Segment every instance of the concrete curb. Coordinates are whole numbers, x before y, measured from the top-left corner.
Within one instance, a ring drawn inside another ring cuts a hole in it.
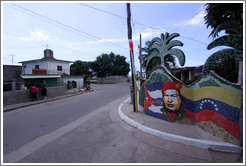
[[[158,137],[164,139],[175,142],[181,143],[186,145],[193,146],[204,149],[208,149],[211,150],[224,152],[239,153],[243,150],[242,147],[238,146],[225,142],[219,142],[192,138],[176,135],[164,132],[150,128],[139,123],[133,120],[122,113],[121,108],[130,98],[129,98],[123,102],[118,108],[118,113],[121,119],[123,120],[132,126],[144,132]]]

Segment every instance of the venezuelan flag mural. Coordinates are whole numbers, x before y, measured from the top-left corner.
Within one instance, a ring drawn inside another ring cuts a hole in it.
[[[239,125],[241,101],[241,92],[238,88],[233,87],[210,75],[203,78],[194,84],[188,87],[168,73],[165,73],[165,70],[158,69],[152,73],[140,90],[140,100],[142,100],[143,112],[148,115],[167,121],[173,122],[178,121],[184,119],[188,119],[192,121],[196,124],[202,122],[213,122],[236,139],[239,139],[240,132],[239,129]]]

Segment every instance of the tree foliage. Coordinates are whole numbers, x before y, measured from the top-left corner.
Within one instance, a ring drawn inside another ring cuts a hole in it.
[[[224,58],[226,59],[222,59],[220,63],[218,63],[215,65],[213,70],[219,75],[228,80],[231,82],[237,82],[238,76],[238,61],[234,58]]]
[[[209,44],[207,48],[210,49],[220,46],[227,46],[232,48],[224,49],[216,52],[209,57],[206,62],[204,66],[203,73],[208,74],[210,70],[214,70],[216,73],[232,82],[237,82],[237,76],[236,72],[239,60],[242,60],[243,56],[243,22],[242,18],[243,10],[243,3],[215,3],[211,4],[206,4],[206,9],[207,15],[206,13],[205,19],[207,26],[212,28],[212,31],[210,35],[214,38],[218,38]],[[223,29],[227,35],[222,36],[222,37],[218,37],[219,32],[221,32]]]
[[[80,60],[78,60],[74,62],[70,67],[70,71],[71,75],[76,75],[74,76],[79,75],[91,76],[92,72],[91,72],[89,67],[90,63],[91,62],[84,62]]]
[[[211,36],[214,38],[218,36],[218,27],[222,26],[220,25],[230,20],[242,20],[243,6],[243,4],[241,3],[209,3],[205,5],[206,7],[206,13],[207,13],[204,18],[205,18],[205,24],[207,25],[207,29],[208,27],[212,28],[212,31],[209,36]],[[231,34],[237,33],[239,31],[237,30],[235,31],[236,26],[234,23],[234,28],[230,28],[224,29],[226,33]]]
[[[115,54],[111,52],[110,54],[102,54],[96,58],[96,61],[92,62],[91,62],[90,66],[94,73],[99,77],[103,77],[116,75],[120,75],[127,76],[130,70],[130,66],[126,61],[126,57],[118,55],[115,55]]]

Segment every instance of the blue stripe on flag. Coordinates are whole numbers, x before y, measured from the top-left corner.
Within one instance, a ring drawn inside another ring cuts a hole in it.
[[[161,90],[161,89],[164,84],[160,82],[153,82],[155,83],[147,84],[146,83],[146,87],[148,91],[150,91]]]
[[[215,111],[220,114],[224,116],[228,119],[236,123],[239,123],[240,111],[240,109],[231,106],[227,104],[210,98],[206,98],[201,100],[195,101],[190,100],[184,97],[183,96],[182,106],[186,109],[191,111],[195,113],[199,112],[203,110],[210,110]]]

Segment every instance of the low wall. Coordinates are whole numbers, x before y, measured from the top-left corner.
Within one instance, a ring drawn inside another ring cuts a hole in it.
[[[242,106],[241,99],[242,91],[238,85],[229,82],[219,77],[219,76],[212,72],[205,76],[201,77],[192,84],[187,86],[175,77],[163,66],[159,66],[154,69],[140,89],[139,94],[139,105],[143,107],[143,112],[147,115],[167,121],[176,123],[196,125],[216,136],[221,138],[228,142],[239,145],[240,135],[240,114],[242,114]]]
[[[31,98],[30,90],[28,89],[24,90],[8,91],[3,92],[3,106],[8,105],[15,104],[32,101],[32,96]],[[66,86],[60,86],[56,87],[47,87],[47,98],[52,98],[57,96],[61,96],[66,94]],[[41,89],[37,89],[37,98],[38,100],[42,100],[41,91]]]
[[[98,83],[101,84],[111,84],[118,83],[127,82],[128,78],[127,76],[107,76],[109,77],[102,78],[98,78]]]

